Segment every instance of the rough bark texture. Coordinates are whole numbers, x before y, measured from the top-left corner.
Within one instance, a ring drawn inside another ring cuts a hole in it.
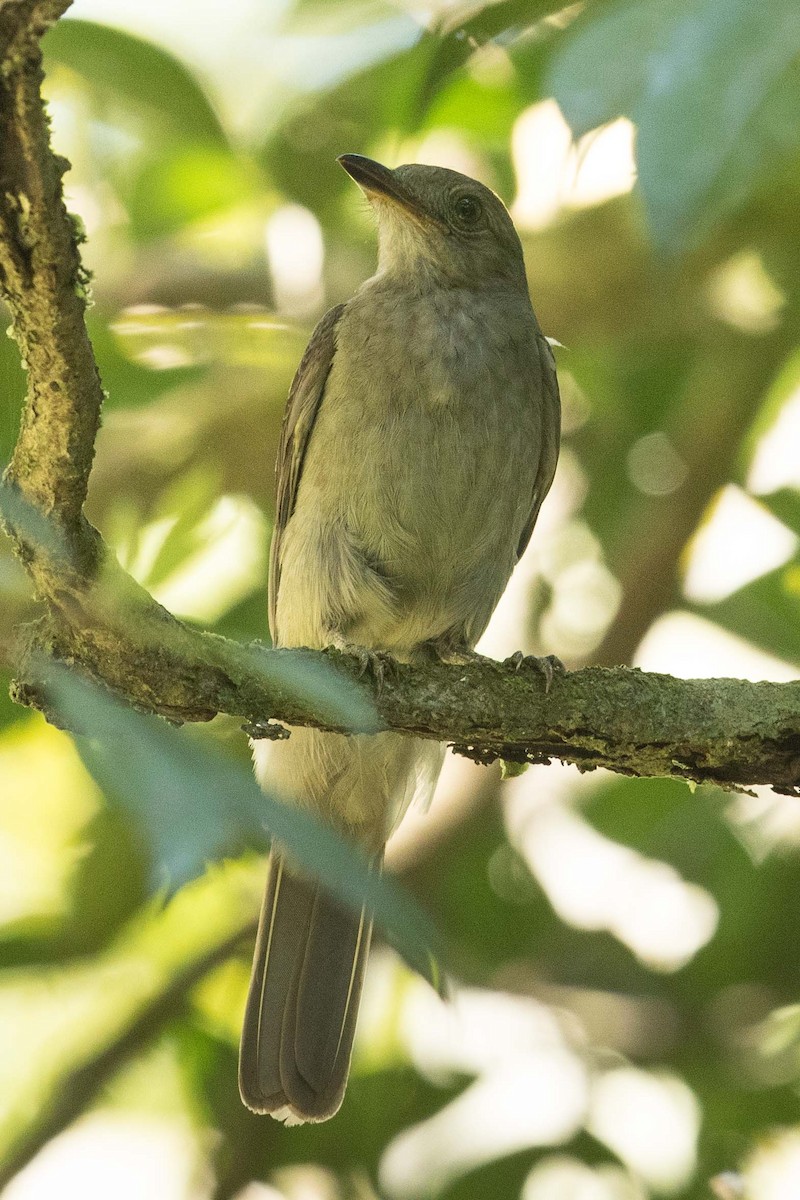
[[[465,666],[390,667],[382,683],[360,677],[357,661],[336,653],[243,646],[182,625],[123,573],[82,514],[103,395],[84,322],[85,284],[78,254],[76,229],[63,204],[61,178],[67,163],[52,154],[40,94],[39,35],[69,5],[67,0],[0,0],[0,284],[13,315],[15,332],[28,372],[28,394],[19,439],[8,471],[3,512],[48,615],[19,633],[14,698],[47,709],[43,665],[49,657],[77,666],[133,704],[175,720],[208,720],[219,711],[240,716],[264,736],[281,734],[274,721],[365,733],[387,728],[449,742],[476,760],[544,761],[554,756],[588,770],[600,766],[631,775],[668,775],[735,786],[767,782],[782,791],[800,794],[800,684],[756,684],[739,680],[688,681],[621,668],[584,670],[556,679],[548,696],[539,671],[480,660]],[[40,536],[44,517],[53,536]]]

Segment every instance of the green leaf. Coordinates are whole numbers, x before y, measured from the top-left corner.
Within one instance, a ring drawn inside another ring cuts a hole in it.
[[[648,76],[654,56],[667,37],[676,17],[688,7],[687,0],[665,5],[659,0],[632,0],[632,2],[608,5],[599,10],[590,6],[583,17],[568,34],[562,47],[555,53],[548,75],[550,88],[576,138],[623,115],[632,116],[648,91]]]
[[[800,558],[761,577],[714,605],[696,607],[695,611],[780,659],[800,667]]]
[[[800,145],[800,125],[790,115],[797,107],[787,101],[787,86],[792,97],[799,95],[800,8],[794,0],[776,0],[767,13],[747,0],[684,0],[667,6],[659,0],[638,0],[587,13],[554,61],[550,80],[554,94],[577,136],[620,115],[628,115],[637,126],[637,158],[641,190],[654,241],[662,250],[683,250],[724,213],[764,183],[764,176]],[[771,129],[776,122],[780,127],[775,137]]]
[[[192,73],[170,53],[157,45],[115,28],[84,20],[66,19],[55,24],[46,34],[43,44],[47,69],[58,63],[83,76],[100,99],[113,97],[147,116],[175,139],[221,149],[228,145],[226,134],[210,101]]]
[[[212,965],[229,956],[244,937],[252,935],[263,871],[259,863],[230,863],[186,887],[166,905],[153,905],[141,912],[100,956],[79,961],[65,968],[6,972],[0,984],[0,1028],[4,1034],[0,1064],[3,1104],[0,1113],[0,1176],[4,1182],[52,1138],[75,1119],[114,1073],[183,1007],[186,989]]]
[[[380,59],[335,80],[334,84],[297,97],[264,146],[263,158],[275,182],[287,193],[322,215],[331,210],[349,183],[333,165],[337,155],[351,148],[367,154],[372,142],[385,139],[388,134],[406,135],[443,123],[503,141],[503,154],[507,155],[507,134],[531,90],[538,96],[538,55],[521,45],[517,56],[519,71],[508,87],[484,87],[461,72],[477,49],[494,39],[508,43],[560,6],[551,0],[503,0],[471,8],[463,20],[443,20],[440,27],[425,31],[411,21],[404,27],[395,20],[394,41],[388,41]],[[366,45],[374,39],[376,27],[374,5],[361,6],[364,21],[357,33]],[[330,13],[330,5],[300,5],[304,19]],[[318,164],[329,164],[321,172]]]
[[[180,385],[200,379],[205,371],[202,364],[155,369],[134,360],[133,355],[123,352],[126,348],[108,325],[107,316],[94,307],[85,316],[102,383],[107,393],[104,410],[144,406],[166,392]],[[155,318],[150,315],[151,326]]]
[[[264,850],[272,837],[332,892],[358,912],[365,902],[402,956],[428,980],[436,979],[430,947],[440,943],[431,921],[391,879],[371,871],[366,858],[307,812],[282,803],[259,788],[249,769],[217,753],[160,720],[130,710],[87,681],[61,668],[48,673],[48,689],[67,726],[84,731],[74,739],[85,765],[101,787],[131,810],[150,846],[154,887],[173,889],[201,873],[210,861],[251,849]]]
[[[190,146],[180,149],[170,144],[164,153],[148,160],[137,177],[129,198],[130,211],[136,234],[142,238],[153,238],[176,232],[188,223],[234,207],[263,193],[264,183],[258,170],[245,160],[234,156],[226,147]]]
[[[273,181],[285,194],[310,207],[322,217],[335,211],[342,193],[353,185],[335,162],[338,155],[351,149],[367,154],[371,142],[391,131],[406,132],[415,127],[420,117],[419,98],[438,40],[424,33],[416,26],[410,26],[401,47],[378,62],[352,75],[332,88],[298,96],[282,120],[270,134],[262,150],[262,159]]]
[[[800,536],[800,488],[783,487],[771,493],[758,495],[758,500],[762,504],[790,529]]]
[[[194,377],[198,367],[224,363],[226,368],[253,367],[280,378],[281,388],[287,387],[312,331],[306,326],[289,324],[270,310],[254,307],[246,312],[216,311],[199,307],[192,308],[165,308],[124,311],[112,325],[110,334],[131,370],[164,377],[160,390]],[[135,364],[159,362],[170,357],[166,349],[192,366],[165,369],[159,365],[154,369]],[[104,342],[101,347],[104,364],[106,351]],[[151,386],[158,386],[158,379]]]

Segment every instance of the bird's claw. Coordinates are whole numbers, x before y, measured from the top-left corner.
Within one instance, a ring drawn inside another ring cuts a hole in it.
[[[368,677],[374,681],[378,695],[380,695],[387,680],[392,681],[396,679],[398,665],[397,660],[385,652],[372,650],[362,646],[348,645],[345,652],[353,655],[358,661],[358,678]]]
[[[505,660],[504,664],[512,667],[517,672],[524,668],[535,670],[543,676],[545,683],[545,694],[549,693],[555,676],[565,674],[566,669],[560,659],[553,655],[539,657],[531,655],[526,655],[521,651],[517,651]]]
[[[422,652],[434,662],[454,666],[466,666],[482,660],[482,656],[476,651],[467,647],[454,645],[448,641],[431,640],[422,644]]]

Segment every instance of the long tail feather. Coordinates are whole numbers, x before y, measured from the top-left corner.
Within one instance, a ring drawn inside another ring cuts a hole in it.
[[[360,997],[371,934],[371,922],[341,906],[314,882],[295,874],[278,854],[273,853],[260,920],[240,1051],[239,1083],[242,1099],[249,1108],[293,1123],[324,1120],[334,1115],[341,1104],[347,1080]]]

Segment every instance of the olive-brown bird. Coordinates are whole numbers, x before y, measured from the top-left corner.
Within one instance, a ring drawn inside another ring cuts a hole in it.
[[[560,410],[554,359],[530,305],[521,244],[504,204],[486,186],[451,170],[415,164],[391,169],[358,154],[338,159],[369,199],[378,221],[379,269],[348,302],[329,310],[315,330],[290,390],[279,449],[277,512],[271,551],[270,626],[276,646],[366,648],[409,661],[426,654],[463,662],[478,641],[529,538],[555,472],[559,442]],[[347,911],[279,851],[273,849],[241,1042],[240,1091],[247,1106],[291,1123],[325,1120],[337,1112],[344,1094],[371,931],[370,918]],[[286,741],[254,744],[258,782],[287,801],[311,810],[380,864],[387,837],[415,795],[430,794],[441,767],[441,747],[393,733],[350,737],[301,728]]]

